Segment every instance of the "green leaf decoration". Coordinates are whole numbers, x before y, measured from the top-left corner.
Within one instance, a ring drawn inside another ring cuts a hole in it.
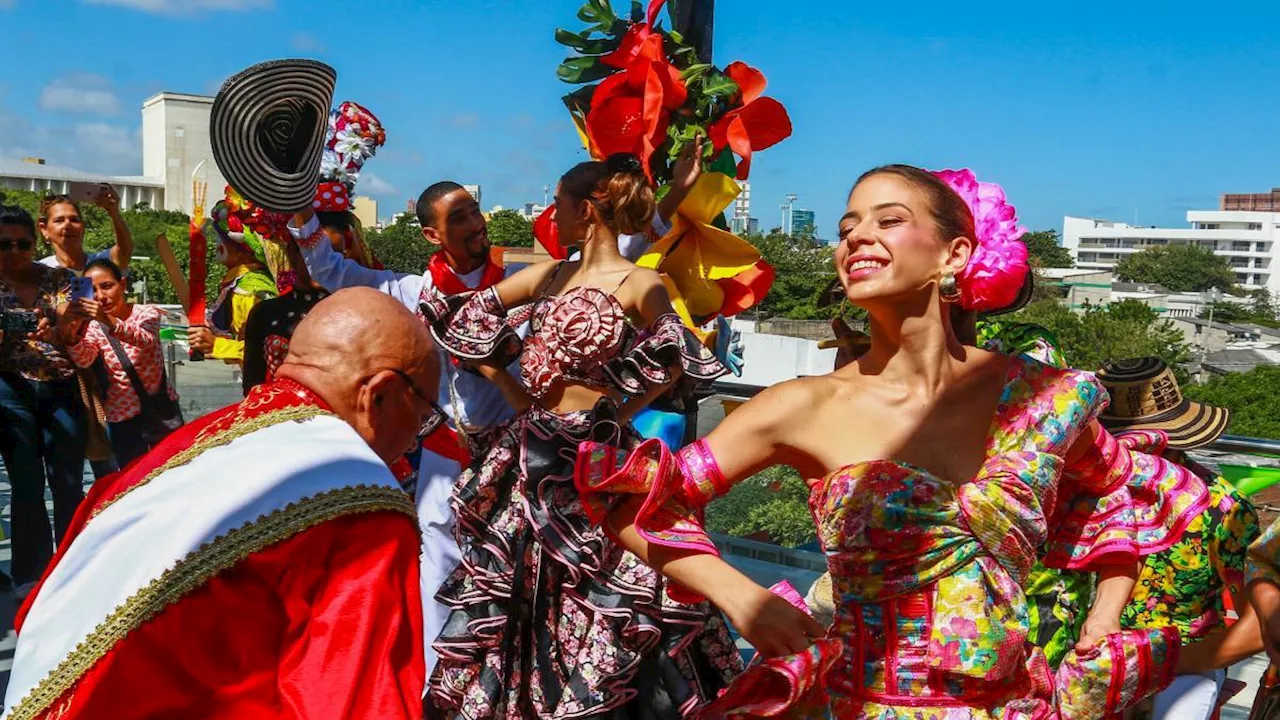
[[[557,76],[564,82],[572,84],[579,84],[599,81],[615,73],[616,69],[608,66],[601,62],[598,57],[590,56],[567,58],[557,69]]]
[[[689,84],[701,78],[706,72],[713,67],[709,64],[703,63],[690,66],[681,73],[682,79]]]
[[[582,33],[575,33],[558,28],[555,33],[556,41],[585,55],[604,55],[616,50],[620,44],[620,39],[607,37],[601,38],[589,38],[590,32]]]
[[[731,98],[739,92],[739,86],[728,76],[717,70],[713,70],[704,77],[702,83],[703,93],[713,98]]]
[[[718,172],[726,175],[732,178],[736,176],[737,172],[736,161],[731,151],[725,148],[705,167],[705,172]]]

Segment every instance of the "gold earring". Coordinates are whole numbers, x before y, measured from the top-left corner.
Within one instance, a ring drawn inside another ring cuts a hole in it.
[[[954,273],[950,271],[945,271],[939,282],[939,289],[940,297],[944,302],[951,303],[958,302],[961,298],[961,293]]]

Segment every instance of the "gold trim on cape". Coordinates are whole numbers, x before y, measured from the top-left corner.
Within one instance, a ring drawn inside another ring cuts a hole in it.
[[[291,503],[283,508],[248,522],[204,544],[122,603],[60,662],[7,716],[11,720],[28,720],[38,717],[75,686],[78,681],[122,639],[187,594],[254,553],[285,540],[307,529],[340,516],[383,511],[401,512],[411,519],[416,517],[414,505],[403,491],[392,487],[360,485],[326,492]]]

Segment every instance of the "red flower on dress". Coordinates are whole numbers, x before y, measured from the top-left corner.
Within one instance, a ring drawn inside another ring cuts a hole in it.
[[[743,160],[738,165],[737,179],[744,180],[748,177],[752,153],[769,148],[791,135],[793,126],[785,109],[777,100],[761,96],[767,83],[763,73],[741,62],[734,62],[726,68],[725,73],[739,86],[741,106],[728,112],[709,129],[709,138],[717,152],[727,146]]]
[[[552,384],[559,374],[552,366],[553,359],[541,334],[527,338],[522,351],[520,364],[522,378],[526,386],[535,397],[541,397],[546,394]]]
[[[602,349],[611,349],[621,338],[625,317],[617,301],[609,294],[596,288],[579,287],[560,297],[545,319],[539,333],[545,339],[557,363],[565,367],[571,367],[578,372],[589,372],[599,364]]]

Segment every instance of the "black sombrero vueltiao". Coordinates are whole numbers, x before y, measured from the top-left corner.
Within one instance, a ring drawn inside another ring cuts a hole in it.
[[[326,137],[326,130],[336,82],[336,71],[323,63],[311,60],[290,59],[265,62],[247,68],[226,81],[214,100],[210,122],[211,145],[216,164],[230,185],[247,200],[267,210],[284,213],[298,212],[311,207]]]
[[[1115,362],[1099,372],[1098,377],[1111,396],[1111,403],[1099,418],[1104,427],[1114,432],[1143,429],[1164,431],[1168,436],[1168,446],[1173,449],[1188,450],[1204,446],[1219,438],[1227,429],[1231,416],[1230,410],[1195,402],[1184,397],[1172,370],[1159,358],[1149,357]]]

